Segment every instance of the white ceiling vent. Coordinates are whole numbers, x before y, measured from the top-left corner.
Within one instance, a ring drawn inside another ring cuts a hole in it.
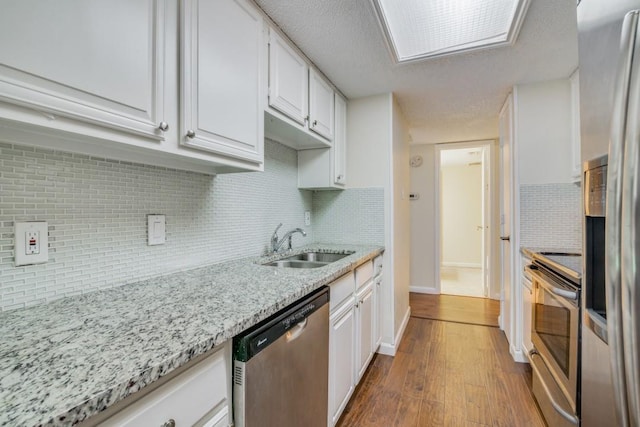
[[[374,6],[390,47],[397,61],[403,62],[491,47],[513,44],[517,37],[530,0],[371,0]]]

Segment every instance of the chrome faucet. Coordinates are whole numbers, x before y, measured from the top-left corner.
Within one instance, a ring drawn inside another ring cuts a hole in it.
[[[281,222],[276,228],[271,238],[271,252],[276,253],[280,250],[285,241],[288,240],[288,250],[292,250],[292,238],[293,234],[298,233],[303,234],[301,235],[306,236],[306,232],[300,228],[296,228],[287,232],[280,240],[278,237],[278,231],[283,224]]]

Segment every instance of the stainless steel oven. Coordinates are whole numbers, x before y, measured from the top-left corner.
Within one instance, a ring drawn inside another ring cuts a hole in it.
[[[556,273],[538,261],[535,261],[525,269],[531,275],[534,294],[534,301],[532,309],[532,341],[534,348],[531,355],[532,366],[534,373],[533,383],[534,393],[549,425],[560,426],[578,425],[578,396],[580,313],[580,288],[562,276]]]

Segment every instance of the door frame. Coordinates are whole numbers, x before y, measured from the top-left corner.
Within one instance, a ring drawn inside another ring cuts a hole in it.
[[[489,257],[484,253],[488,244],[483,244],[482,255],[483,273],[488,270],[488,274],[483,274],[484,298],[491,298],[490,285],[496,277],[492,267],[496,255],[495,232],[491,226],[494,213],[494,203],[496,199],[496,192],[493,185],[496,181],[494,154],[496,139],[487,140],[479,140],[443,143],[435,144],[434,167],[434,189],[436,206],[434,218],[435,242],[434,289],[437,294],[441,294],[440,265],[442,243],[441,228],[441,207],[442,197],[440,189],[441,183],[441,153],[446,150],[482,147],[488,153],[483,158],[483,168],[485,157],[489,160],[488,183],[488,188],[483,188],[484,223],[485,227],[484,240],[489,240]]]

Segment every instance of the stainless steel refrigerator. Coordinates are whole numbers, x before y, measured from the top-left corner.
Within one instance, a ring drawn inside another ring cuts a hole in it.
[[[640,0],[582,0],[578,6],[581,140],[582,157],[584,161],[608,154],[608,159],[601,157],[595,161],[585,163],[585,217],[583,305],[581,402],[581,422],[584,427],[610,425],[640,427],[640,24]],[[599,193],[603,194],[601,206],[607,206],[598,214],[598,197]]]

